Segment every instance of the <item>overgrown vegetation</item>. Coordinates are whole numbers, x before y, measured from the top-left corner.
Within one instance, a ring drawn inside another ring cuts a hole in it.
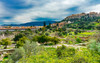
[[[12,36],[13,34],[16,35],[12,38],[8,38],[0,40],[0,44],[1,48],[0,49],[8,49],[10,48],[16,50],[12,53],[8,53],[4,55],[4,58],[7,57],[7,60],[3,61],[6,63],[100,63],[100,18],[98,17],[93,17],[93,18],[88,16],[88,18],[84,16],[79,19],[68,19],[65,21],[72,21],[72,23],[70,24],[64,25],[66,26],[59,27],[59,23],[57,23],[57,26],[50,26],[53,25],[49,23],[49,24],[47,27],[45,21],[44,24],[43,28],[38,29],[34,30],[28,29],[24,31],[20,31],[16,30],[12,32],[13,31],[9,31],[1,32],[0,33],[1,36],[7,34],[7,36],[11,34]],[[11,47],[14,45],[16,47]],[[7,47],[9,44],[9,48]]]

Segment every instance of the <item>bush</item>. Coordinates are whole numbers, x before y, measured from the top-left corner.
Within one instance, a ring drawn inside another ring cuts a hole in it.
[[[10,31],[6,30],[4,33],[5,35],[9,35],[13,34],[12,31]]]
[[[59,58],[68,57],[73,56],[75,53],[75,49],[73,48],[67,48],[66,46],[62,45],[63,46],[59,47],[56,49],[57,55]]]
[[[54,44],[60,43],[58,42],[61,40],[56,37],[52,37],[54,38],[51,38],[51,41],[55,43]]]
[[[16,41],[20,41],[18,40],[24,36],[25,35],[21,33],[16,35],[15,36],[13,40]]]
[[[49,33],[45,33],[46,36],[49,36]]]
[[[62,36],[64,35],[60,32],[59,31],[58,36]]]
[[[25,55],[25,52],[23,48],[17,48],[19,49],[15,49],[14,53],[9,57],[8,62],[9,63],[15,63]]]
[[[88,47],[90,51],[91,50],[93,52],[100,54],[100,43],[99,43],[94,40],[93,41],[91,44],[90,43]]]
[[[50,39],[48,36],[42,35],[40,37],[39,35],[37,41],[40,43],[46,43],[51,40]]]
[[[16,46],[18,48],[23,46],[27,40],[30,40],[26,37],[23,37],[18,40],[20,41],[17,41]]]
[[[78,43],[82,43],[82,40],[79,38],[77,38],[76,41]]]
[[[96,27],[99,31],[100,29],[100,25]]]
[[[74,33],[76,36],[78,34],[78,30],[77,29]]]

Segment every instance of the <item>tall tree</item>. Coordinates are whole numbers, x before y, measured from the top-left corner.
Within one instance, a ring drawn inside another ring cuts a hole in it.
[[[44,28],[46,26],[46,22],[44,20]]]

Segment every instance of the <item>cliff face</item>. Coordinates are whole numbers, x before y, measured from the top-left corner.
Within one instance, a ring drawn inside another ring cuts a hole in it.
[[[94,21],[99,18],[100,18],[100,13],[95,12],[91,12],[89,13],[83,13],[77,14],[73,14],[70,16],[66,17],[63,21],[68,21],[66,22],[70,21],[72,22],[79,21]]]

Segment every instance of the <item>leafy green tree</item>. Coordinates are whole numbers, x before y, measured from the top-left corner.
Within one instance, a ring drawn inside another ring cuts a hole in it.
[[[12,43],[12,41],[8,38],[4,39],[2,39],[1,42],[1,44],[5,46],[4,49],[6,49],[8,45],[11,45]]]
[[[24,36],[25,37],[20,38],[18,42],[17,40],[16,47],[18,48],[23,46],[27,40],[30,40],[28,38]]]
[[[23,45],[23,47],[17,48],[15,49],[15,51],[12,53],[12,55],[8,57],[8,60],[7,63],[15,63],[18,62],[19,63],[20,60],[22,63],[26,63],[27,59],[31,60],[29,58],[30,56],[36,56],[36,54],[40,53],[41,52],[44,51],[44,47],[40,46],[38,46],[36,42],[31,42],[31,41],[28,41],[28,40],[25,42],[25,44]],[[24,60],[22,60],[23,58]],[[21,60],[22,60],[22,61]]]
[[[25,35],[21,33],[16,35],[15,36],[13,40],[16,41],[20,41],[18,40],[24,36]]]
[[[9,56],[7,63],[15,63],[24,56],[25,56],[25,51],[23,47],[15,49],[15,51],[11,54],[13,55]]]
[[[44,26],[45,28],[46,26],[46,24],[45,20],[43,24]]]
[[[44,35],[42,35],[38,37],[38,42],[41,43],[48,43],[46,42],[50,41],[49,37]]]

